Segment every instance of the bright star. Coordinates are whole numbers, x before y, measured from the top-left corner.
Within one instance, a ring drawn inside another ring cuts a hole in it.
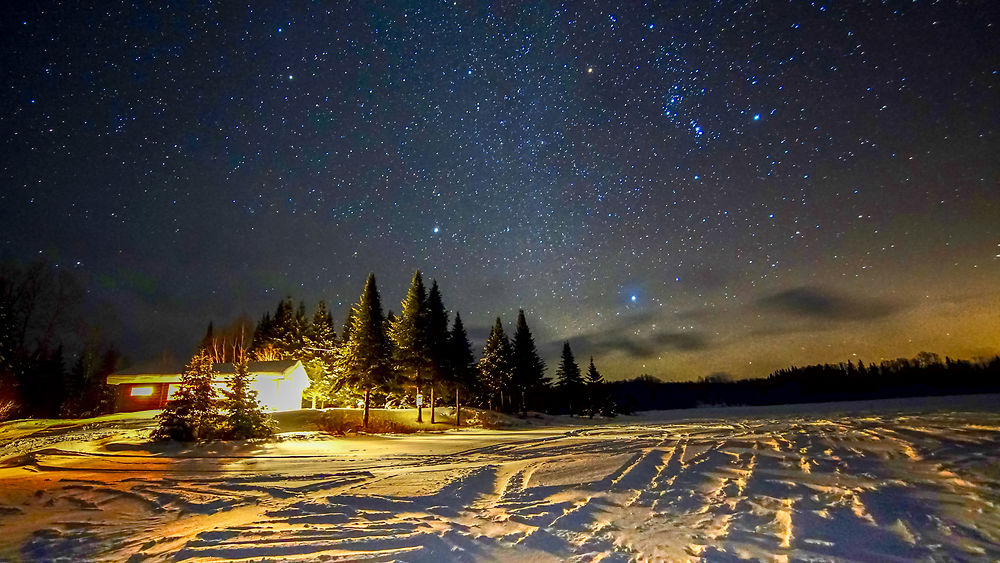
[[[438,232],[439,234],[439,227],[435,226],[434,228],[433,226],[433,233],[437,234]]]
[[[630,299],[631,299],[632,302],[636,302],[637,301],[637,297],[636,295],[632,295]]]
[[[753,120],[756,121],[760,120],[761,116],[760,114],[756,114],[753,116]]]

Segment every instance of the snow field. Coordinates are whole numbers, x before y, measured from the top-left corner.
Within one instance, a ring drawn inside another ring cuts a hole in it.
[[[851,561],[994,560],[1000,557],[1000,413],[982,411],[887,412],[756,415],[693,420],[632,419],[631,423],[512,431],[476,431],[359,439],[302,439],[252,446],[250,451],[198,449],[167,453],[113,442],[91,448],[62,444],[33,452],[26,464],[0,470],[0,558],[35,560],[141,560],[506,561],[847,560]]]

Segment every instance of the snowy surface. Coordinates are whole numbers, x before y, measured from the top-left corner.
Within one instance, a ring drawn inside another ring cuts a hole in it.
[[[431,434],[331,438],[311,432],[285,433],[280,441],[258,445],[212,444],[195,447],[143,444],[150,415],[118,415],[87,423],[13,422],[0,427],[0,559],[49,560],[351,560],[458,561],[853,560],[997,560],[1000,549],[1000,396],[980,396],[892,402],[662,412],[591,423],[502,431],[474,429]]]

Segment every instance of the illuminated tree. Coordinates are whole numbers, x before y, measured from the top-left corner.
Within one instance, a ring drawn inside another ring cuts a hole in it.
[[[485,344],[483,354],[477,366],[480,376],[484,401],[489,409],[493,410],[494,400],[499,410],[504,410],[506,403],[510,403],[509,388],[512,375],[512,353],[510,343],[503,329],[501,320],[498,316]]]
[[[234,364],[234,374],[229,380],[229,389],[224,391],[224,402],[223,406],[226,412],[222,425],[222,435],[229,439],[256,439],[269,437],[273,435],[275,427],[274,420],[264,410],[257,398],[257,391],[251,387],[252,382],[248,366],[247,354],[240,350],[237,354],[238,359]]]
[[[392,346],[386,334],[381,303],[374,274],[369,274],[362,294],[358,302],[353,308],[352,323],[348,336],[338,355],[339,372],[343,375],[337,383],[364,391],[364,404],[363,427],[367,428],[369,415],[370,396],[373,388],[384,388],[390,383],[394,374],[391,360]]]
[[[324,401],[328,400],[331,394],[336,362],[336,349],[338,345],[332,315],[329,311],[325,301],[320,300],[315,311],[311,322],[303,338],[304,345],[301,353],[301,357],[310,380],[310,386],[306,391],[306,395],[312,398],[314,407],[317,399]]]
[[[420,394],[424,383],[423,378],[428,375],[431,365],[431,360],[428,339],[428,321],[427,296],[419,269],[414,275],[411,285],[401,305],[402,309],[400,315],[392,326],[390,334],[395,345],[395,362],[400,369],[411,373],[410,381],[415,385],[417,394]],[[417,422],[422,422],[422,403],[417,408]]]
[[[197,441],[214,437],[219,426],[220,420],[218,393],[212,383],[215,373],[211,357],[203,352],[199,352],[191,360],[182,374],[179,389],[163,411],[157,416],[158,426],[153,432],[152,437],[159,440]]]

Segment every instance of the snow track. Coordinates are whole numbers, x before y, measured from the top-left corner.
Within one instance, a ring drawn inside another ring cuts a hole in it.
[[[440,445],[456,434],[374,439],[346,452],[339,441],[301,443],[294,455],[277,443],[249,455],[168,455],[143,451],[77,452],[46,437],[45,447],[17,458],[23,465],[0,470],[0,559],[50,560],[439,561],[520,560],[548,561],[777,560],[996,560],[1000,552],[1000,413],[931,412],[758,416],[603,425],[584,428],[499,432]]]

